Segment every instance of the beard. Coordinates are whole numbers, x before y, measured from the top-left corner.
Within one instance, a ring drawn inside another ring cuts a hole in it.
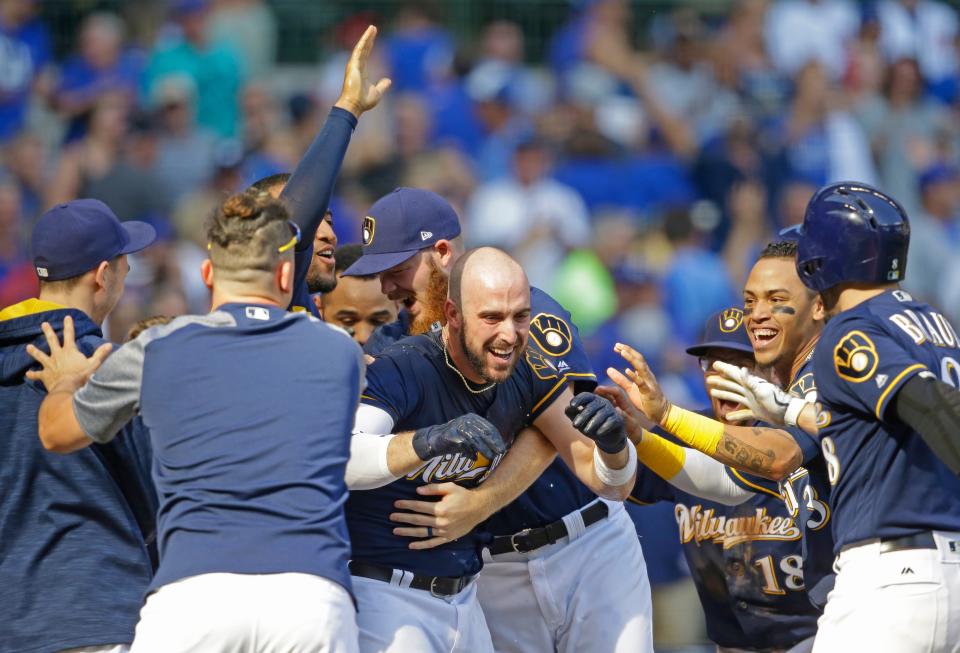
[[[334,290],[337,285],[337,277],[335,272],[328,276],[326,272],[321,270],[316,266],[311,265],[307,272],[306,283],[308,289],[310,293],[328,293]]]
[[[430,260],[430,270],[427,289],[422,296],[418,295],[416,299],[420,304],[420,313],[413,319],[409,331],[410,335],[417,335],[427,333],[434,322],[446,323],[443,310],[448,291],[448,277]]]
[[[506,381],[514,371],[520,359],[519,355],[514,357],[508,371],[495,373],[489,370],[484,359],[484,346],[482,345],[479,350],[472,349],[468,344],[467,326],[465,321],[459,332],[459,339],[461,347],[473,372],[482,379],[482,383],[500,383]]]

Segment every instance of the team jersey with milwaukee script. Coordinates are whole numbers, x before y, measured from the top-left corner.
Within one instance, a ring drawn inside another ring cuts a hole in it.
[[[829,504],[830,487],[827,477],[826,464],[820,450],[819,439],[796,427],[786,427],[786,431],[795,439],[802,452],[802,466],[781,483],[728,468],[728,474],[734,482],[748,490],[779,495],[785,503],[789,512],[803,531],[802,547],[804,578],[808,596],[812,604],[822,610],[836,578],[833,569],[833,539],[830,523],[831,510]],[[818,401],[811,354],[804,362],[786,390],[792,394],[813,402]],[[758,422],[758,426],[767,426]]]
[[[960,343],[955,329],[942,314],[898,289],[876,296],[830,319],[814,352],[813,363],[819,399],[821,405],[819,435],[830,482],[833,531],[836,552],[843,546],[875,538],[892,538],[930,530],[960,531],[960,479],[943,464],[917,433],[901,422],[893,409],[893,400],[904,383],[915,375],[930,375],[955,387],[960,386]]]
[[[764,488],[753,488],[754,496],[738,506],[728,506],[703,499],[679,490],[642,465],[638,469],[636,485],[629,499],[641,503],[668,501],[675,503],[675,512],[681,544],[704,610],[708,637],[719,646],[749,649],[786,648],[815,635],[819,612],[808,598],[804,577],[802,544],[803,530],[778,493]]]
[[[361,399],[362,403],[384,410],[393,421],[393,432],[399,433],[444,423],[468,413],[478,414],[494,424],[508,445],[529,420],[547,408],[560,393],[553,392],[556,380],[538,378],[529,360],[523,356],[505,382],[478,386],[466,380],[453,365],[443,345],[438,329],[428,334],[407,337],[384,349],[367,368],[367,388]],[[352,543],[352,559],[434,576],[456,577],[478,573],[482,565],[480,551],[485,539],[484,532],[477,531],[442,546],[428,550],[410,550],[410,539],[393,535],[396,525],[388,516],[395,511],[394,502],[401,499],[423,499],[416,492],[417,487],[430,483],[453,482],[465,487],[475,487],[484,480],[501,459],[490,461],[481,456],[474,460],[457,454],[431,459],[405,477],[377,489],[351,492],[346,508],[347,523]]]
[[[573,382],[575,392],[593,389],[596,385],[596,378],[580,339],[578,330],[567,311],[548,294],[538,288],[531,288],[531,316],[530,336],[526,358],[533,371],[531,382],[540,386],[545,383],[551,386],[551,393],[560,393],[568,383]],[[545,526],[597,499],[596,495],[574,475],[559,456],[538,479],[514,502],[497,512],[482,527],[495,535],[509,535],[525,529]],[[384,346],[390,335],[397,337],[402,331],[398,328],[399,322],[379,328],[367,343],[366,352],[375,356],[378,351],[372,343]]]

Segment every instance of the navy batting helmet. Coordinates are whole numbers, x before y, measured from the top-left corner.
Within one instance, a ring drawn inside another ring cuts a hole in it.
[[[784,235],[798,237],[797,272],[804,284],[813,290],[822,291],[845,282],[888,283],[902,281],[905,272],[910,231],[908,217],[902,206],[894,199],[869,185],[857,182],[839,182],[822,187],[809,202],[802,225],[786,230]]]

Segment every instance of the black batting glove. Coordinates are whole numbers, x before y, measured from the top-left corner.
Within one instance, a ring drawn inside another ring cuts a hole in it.
[[[479,454],[492,461],[496,456],[505,452],[507,448],[497,428],[487,420],[473,413],[468,413],[444,424],[425,427],[415,431],[412,442],[416,454],[423,461],[448,454],[458,453],[475,460]]]
[[[607,453],[613,454],[621,451],[626,444],[627,438],[623,419],[611,402],[605,398],[590,392],[582,392],[574,397],[566,409],[565,413],[575,428],[589,438],[595,441],[598,448]]]

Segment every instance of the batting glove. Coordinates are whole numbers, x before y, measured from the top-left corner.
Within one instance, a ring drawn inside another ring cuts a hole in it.
[[[623,417],[619,413],[611,402],[605,398],[590,392],[582,392],[573,398],[565,411],[566,416],[570,419],[575,428],[589,438],[595,441],[598,448],[607,453],[615,454],[621,451],[626,444],[627,440]]]
[[[457,453],[476,460],[478,454],[491,461],[497,456],[505,452],[507,448],[497,428],[484,418],[469,412],[444,424],[421,428],[414,432],[412,443],[415,452],[420,459],[426,461],[439,456]]]
[[[740,403],[744,408],[728,413],[727,419],[731,421],[754,419],[778,426],[796,426],[796,420],[807,402],[802,398],[791,395],[770,382],[750,373],[747,369],[719,361],[715,361],[713,367],[724,376],[708,376],[707,383],[710,387],[710,395],[716,398]]]

